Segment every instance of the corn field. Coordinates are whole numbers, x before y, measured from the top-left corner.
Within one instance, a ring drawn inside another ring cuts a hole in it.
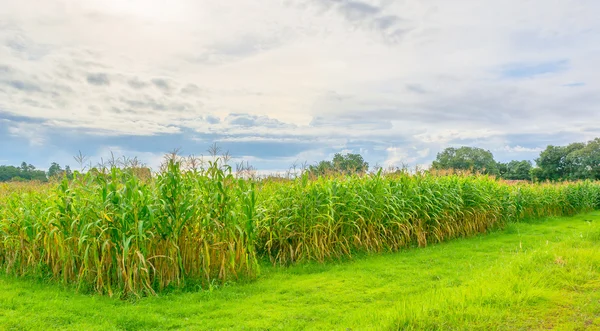
[[[207,286],[232,280],[252,279],[258,274],[260,259],[281,265],[309,261],[321,261],[349,257],[358,252],[387,252],[469,236],[503,226],[507,222],[539,217],[568,215],[600,207],[600,184],[593,182],[550,184],[506,183],[487,176],[455,174],[441,176],[427,173],[373,174],[362,176],[334,176],[323,178],[310,178],[306,175],[290,180],[258,180],[235,178],[229,166],[217,159],[206,166],[184,170],[180,161],[172,160],[153,178],[141,178],[127,169],[113,168],[76,175],[73,180],[48,185],[16,183],[0,185],[0,266],[7,274],[48,278],[76,286],[80,289],[111,295],[151,295],[166,288],[194,285]]]

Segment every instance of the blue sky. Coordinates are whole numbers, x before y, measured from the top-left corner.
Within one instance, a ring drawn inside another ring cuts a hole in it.
[[[73,155],[81,151],[95,163],[111,154],[135,156],[156,169],[164,153],[179,147],[183,154],[206,154],[207,147],[216,142],[237,161],[245,160],[264,172],[283,171],[293,164],[317,162],[339,152],[361,153],[371,165],[427,166],[444,147],[468,145],[490,149],[499,160],[533,159],[549,144],[565,144],[600,137],[600,67],[596,64],[600,54],[600,2],[593,0],[556,1],[532,0],[481,1],[461,0],[288,0],[284,1],[108,0],[0,0],[0,163],[17,165],[23,160],[45,169],[52,162],[74,165]]]

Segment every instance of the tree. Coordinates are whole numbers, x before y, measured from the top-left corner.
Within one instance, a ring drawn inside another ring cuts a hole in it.
[[[326,161],[322,160],[318,164],[309,166],[308,171],[311,174],[315,176],[322,176],[333,172],[333,163],[330,161]]]
[[[53,162],[48,170],[48,175],[47,173],[48,178],[52,178],[61,176],[63,172],[63,170],[59,164],[55,162]]]
[[[493,155],[490,151],[480,148],[463,146],[459,148],[447,148],[443,151],[437,154],[436,160],[432,164],[432,169],[442,170],[443,169],[449,169],[468,170],[486,174],[499,175],[499,170],[498,165],[494,159]]]
[[[508,163],[500,163],[498,164],[502,178],[510,180],[531,180],[532,162],[527,160],[519,161],[513,160]]]
[[[507,176],[509,171],[508,164],[509,163],[504,163],[498,162],[497,165],[499,177],[506,179],[506,175]]]
[[[45,181],[47,180],[45,172],[40,170],[36,170],[34,166],[25,162],[22,162],[20,167],[10,166],[0,166],[0,182],[11,181],[25,181],[30,180]]]
[[[65,165],[65,169],[62,169],[60,165],[58,163],[54,162],[53,162],[48,170],[48,178],[61,178],[65,177],[69,180],[73,179],[73,173],[69,165]]]
[[[13,178],[20,177],[20,169],[16,167],[12,166],[0,166],[0,182],[4,182],[12,180]]]
[[[584,147],[574,150],[568,154],[566,158],[570,168],[569,179],[600,179],[600,137],[586,143]]]
[[[22,162],[20,168],[21,172],[26,173],[29,171],[29,167],[27,163],[26,162]]]
[[[64,174],[68,180],[72,180],[73,178],[73,172],[71,170],[69,165],[68,165],[66,166],[65,167]]]
[[[320,176],[331,173],[354,174],[362,174],[368,171],[368,164],[360,154],[352,154],[350,153],[343,155],[337,152],[334,156],[332,161],[320,161],[318,164],[309,166],[308,171],[311,175]]]
[[[32,169],[34,170],[30,170],[30,180],[42,181],[43,182],[47,181],[46,173],[44,171],[40,170],[35,170],[35,168]]]
[[[533,173],[537,179],[555,181],[565,179],[575,179],[575,171],[577,160],[572,157],[567,157],[572,153],[582,149],[585,147],[585,143],[573,143],[566,146],[557,146],[549,145],[545,150],[540,153],[540,157],[535,160],[538,168]]]
[[[360,154],[351,154],[341,155],[340,153],[336,153],[332,161],[333,163],[333,168],[337,171],[347,174],[360,173],[365,173],[368,169],[368,164]]]

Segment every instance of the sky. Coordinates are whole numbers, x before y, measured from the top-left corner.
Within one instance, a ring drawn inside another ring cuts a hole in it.
[[[111,155],[137,157],[156,170],[164,153],[179,147],[182,154],[203,155],[213,142],[231,154],[236,162],[245,160],[261,171],[282,171],[294,164],[312,164],[338,153],[359,153],[373,166],[426,166],[446,147],[473,146],[490,150],[498,161],[533,159],[549,144],[561,145],[600,137],[600,19],[600,1],[594,0],[246,0],[0,0],[0,163],[17,165],[25,161],[45,170],[53,161],[77,169],[73,156],[80,151],[94,163]]]

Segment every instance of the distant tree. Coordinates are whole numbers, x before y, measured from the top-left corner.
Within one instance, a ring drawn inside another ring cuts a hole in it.
[[[47,177],[49,178],[53,178],[61,176],[63,174],[63,170],[59,164],[55,162],[53,162],[49,168],[48,170]]]
[[[45,181],[47,180],[45,172],[40,170],[36,170],[34,166],[25,162],[22,162],[20,167],[10,166],[0,166],[0,182],[11,181],[26,181],[30,180]]]
[[[32,165],[25,162],[22,162],[20,168],[19,167],[20,173],[20,177],[24,180],[35,180],[44,181],[46,180],[46,176],[44,172],[36,170],[36,168]]]
[[[498,162],[497,165],[498,173],[501,178],[506,178],[508,171],[508,163],[506,163]]]
[[[351,153],[343,155],[337,152],[334,156],[332,161],[321,161],[317,164],[308,167],[308,172],[316,176],[320,176],[331,173],[354,174],[360,174],[365,173],[368,169],[369,165],[360,154],[351,154]]]
[[[67,179],[72,180],[73,178],[73,172],[71,170],[69,165],[67,165],[66,167],[65,165],[64,175]]]
[[[337,171],[347,174],[360,173],[365,173],[368,169],[369,165],[368,164],[360,154],[347,154],[343,155],[339,153],[336,153],[332,161],[333,165],[333,168]]]
[[[566,157],[566,162],[569,166],[569,179],[600,179],[600,137],[586,143],[582,148],[571,151]]]
[[[9,181],[16,177],[19,177],[20,173],[20,169],[16,167],[12,166],[6,166],[2,165],[4,166],[0,166],[0,182],[4,182]]]
[[[586,147],[584,143],[573,143],[566,146],[557,146],[549,145],[545,150],[541,152],[539,158],[536,159],[537,168],[531,173],[539,180],[546,180],[555,181],[565,179],[576,179],[576,168],[578,167],[577,162],[582,161],[574,157],[567,157],[571,154]]]
[[[27,168],[28,169],[26,173],[27,177],[27,179],[31,180],[40,181],[47,181],[46,173],[44,171],[36,169],[34,165],[29,164],[28,163]],[[22,162],[22,166],[23,168],[23,164],[26,162]]]
[[[40,170],[35,170],[35,169],[30,171],[31,176],[30,178],[31,180],[42,181],[42,182],[47,181],[46,173],[44,171]]]
[[[333,172],[333,164],[331,161],[327,161],[323,160],[318,163],[318,164],[314,165],[310,165],[308,168],[308,172],[313,175],[317,176],[321,176]]]
[[[514,160],[507,163],[499,163],[498,166],[500,173],[501,178],[512,180],[531,180],[532,162],[527,160],[519,161]]]
[[[21,165],[20,169],[22,173],[26,173],[29,172],[29,166],[26,162],[22,162]]]
[[[463,146],[459,148],[447,148],[443,151],[437,154],[436,160],[432,164],[432,169],[442,170],[443,169],[448,169],[469,170],[487,174],[498,175],[500,174],[498,165],[494,159],[493,155],[490,151],[480,148]]]

